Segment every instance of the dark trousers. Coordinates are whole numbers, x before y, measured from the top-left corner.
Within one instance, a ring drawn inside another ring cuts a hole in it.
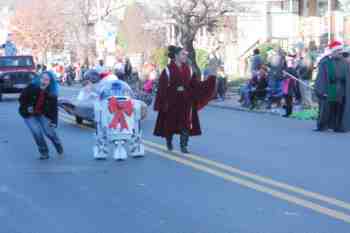
[[[183,147],[187,147],[188,145],[189,137],[189,133],[187,129],[185,129],[181,131],[180,136],[180,146]],[[167,143],[170,144],[172,143],[173,137],[175,135],[171,135],[166,138]]]
[[[337,131],[341,131],[342,129],[342,125],[344,110],[344,101],[342,102],[333,102],[321,101],[324,103],[320,103],[320,113],[317,127],[319,128],[317,129],[325,130],[329,128]]]
[[[287,95],[284,96],[285,104],[285,109],[286,111],[285,116],[290,116],[293,112],[293,96]]]
[[[300,85],[297,81],[295,88],[295,97],[297,102],[300,103],[301,103],[302,100],[301,89]]]

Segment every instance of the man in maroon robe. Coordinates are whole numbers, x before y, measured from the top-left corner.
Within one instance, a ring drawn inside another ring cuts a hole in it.
[[[184,153],[188,153],[187,145],[188,145],[189,136],[194,136],[201,135],[201,129],[198,115],[198,111],[206,105],[210,101],[214,94],[216,79],[213,75],[202,83],[197,76],[193,74],[190,67],[187,63],[188,60],[187,53],[184,49],[171,46],[169,48],[169,57],[171,61],[170,63],[161,74],[159,82],[159,87],[156,98],[154,109],[159,112],[156,123],[154,135],[166,138],[168,150],[173,150],[172,140],[174,134],[179,134],[181,150]]]

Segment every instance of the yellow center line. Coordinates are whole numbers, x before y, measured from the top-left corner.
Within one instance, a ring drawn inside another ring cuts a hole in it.
[[[173,156],[166,153],[153,148],[147,147],[147,150],[153,153],[157,154],[161,157],[172,160],[195,169],[212,175],[221,178],[225,180],[257,191],[263,193],[268,194],[274,197],[312,210],[321,214],[326,215],[331,217],[345,222],[350,224],[350,216],[342,212],[331,209],[297,197],[291,195],[283,192],[278,191],[268,187],[231,175],[205,166],[191,161],[183,158]]]
[[[183,156],[192,160],[221,169],[228,172],[233,173],[252,180],[273,186],[279,188],[283,189],[286,191],[293,192],[304,196],[310,198],[325,202],[332,205],[348,210],[350,210],[350,204],[340,200],[330,197],[317,193],[305,190],[299,187],[291,186],[291,185],[280,182],[261,176],[238,169],[228,165],[217,162],[201,157],[197,155],[190,154],[184,155],[178,152],[172,152],[173,154]],[[150,146],[150,147],[160,149],[158,150],[166,151],[165,147],[155,143],[148,141],[144,141],[144,144]]]
[[[312,192],[267,178],[243,171],[233,167],[223,164],[191,154],[185,155],[178,152],[168,152],[164,146],[148,141],[144,141],[145,146],[147,151],[158,155],[162,157],[179,163],[190,167],[196,170],[204,172],[231,182],[257,191],[263,193],[268,194],[274,197],[312,210],[319,213],[345,222],[350,224],[350,215],[343,212],[328,208],[315,203],[269,187],[248,180],[246,178],[263,183],[305,196],[311,198],[319,200],[346,209],[350,209],[350,204],[336,199]],[[68,123],[74,123],[74,119],[65,114],[60,114],[61,119]],[[92,128],[82,125],[78,125],[79,127],[92,130]],[[231,173],[233,173],[245,178],[242,178],[235,176]],[[223,170],[221,171],[214,168],[216,168]],[[225,172],[230,172],[230,174]]]

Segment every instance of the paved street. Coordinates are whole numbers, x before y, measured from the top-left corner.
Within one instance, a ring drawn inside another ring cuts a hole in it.
[[[106,161],[94,161],[92,157],[93,128],[76,126],[68,116],[62,115],[58,131],[66,149],[66,158],[60,161],[52,150],[50,161],[37,161],[38,154],[28,130],[17,113],[17,96],[6,96],[4,102],[0,104],[0,233],[192,233],[350,233],[350,180],[348,179],[350,158],[349,148],[350,134],[313,133],[314,122],[285,119],[275,116],[242,112],[209,107],[200,113],[204,136],[191,139],[190,146],[192,154],[187,156],[166,152],[161,139],[151,136],[156,115],[152,111],[144,123],[144,137],[147,148],[147,156],[142,159],[130,159],[124,162]],[[75,95],[77,90],[64,87],[61,93],[65,96]]]

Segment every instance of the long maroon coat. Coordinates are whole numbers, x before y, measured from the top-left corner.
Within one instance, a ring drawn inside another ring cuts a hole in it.
[[[154,135],[162,137],[167,137],[176,134],[180,134],[183,129],[187,129],[191,136],[201,135],[200,123],[198,115],[198,111],[206,105],[211,99],[213,97],[216,83],[216,77],[211,77],[202,83],[199,79],[193,75],[191,76],[191,71],[188,65],[184,64],[180,68],[173,62],[168,65],[168,69],[170,74],[169,77],[165,69],[161,74],[159,82],[159,87],[155,101],[154,109],[159,112],[155,126]],[[184,87],[184,91],[180,91],[182,86]]]

